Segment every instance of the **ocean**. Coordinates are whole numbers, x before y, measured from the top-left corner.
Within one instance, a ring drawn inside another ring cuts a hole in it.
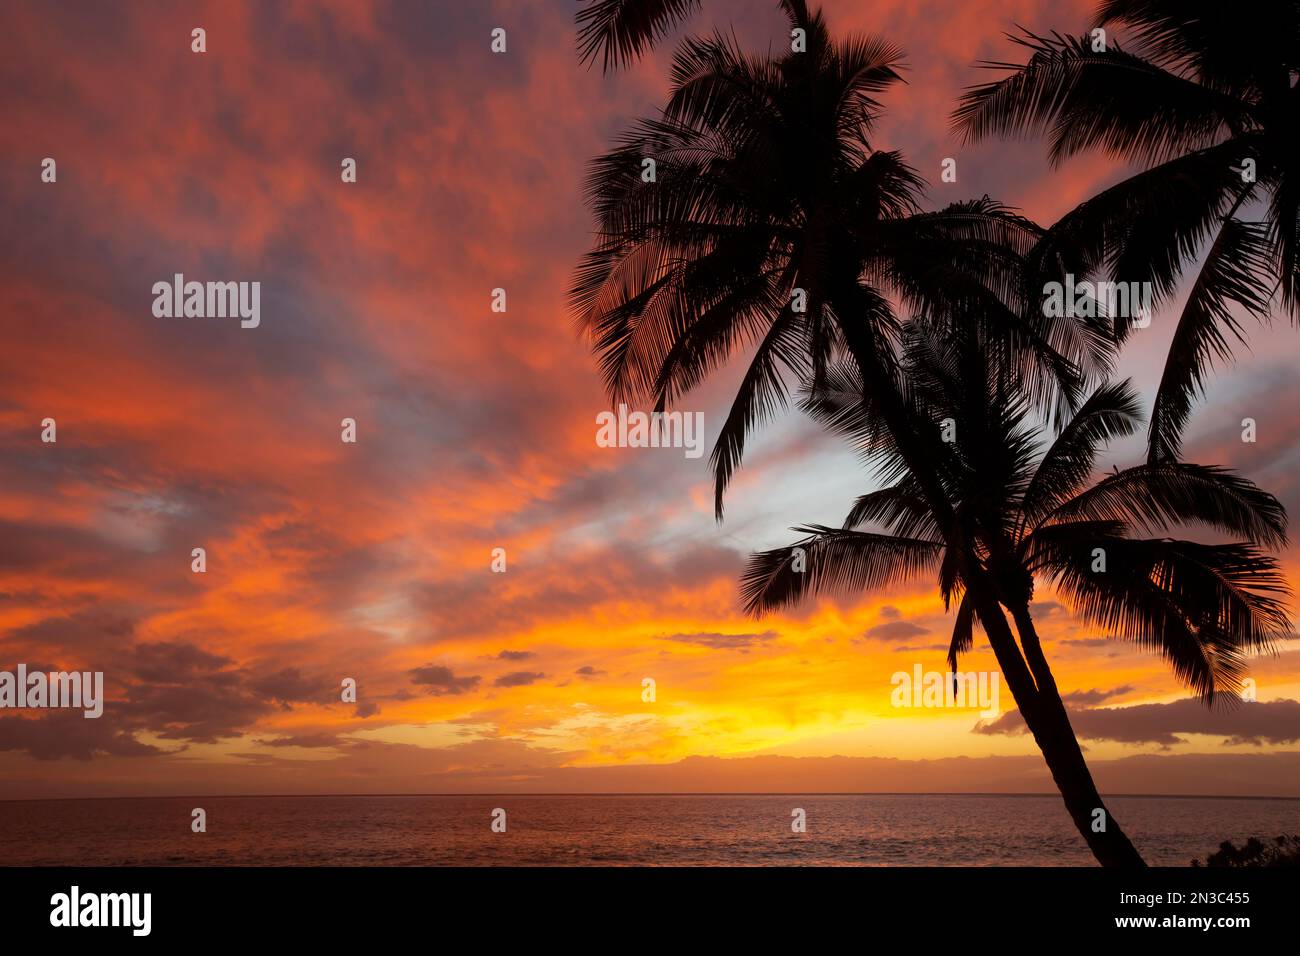
[[[165,866],[169,865],[476,866],[698,866],[1091,865],[1092,859],[1055,796],[983,795],[642,795],[300,796],[0,801],[0,865]],[[1107,803],[1150,864],[1184,866],[1216,849],[1222,840],[1300,832],[1300,800],[1184,797],[1114,797]],[[191,812],[198,806],[206,811],[206,833],[191,832]],[[806,833],[791,832],[795,808],[805,811]],[[505,832],[492,832],[493,811],[505,809]]]

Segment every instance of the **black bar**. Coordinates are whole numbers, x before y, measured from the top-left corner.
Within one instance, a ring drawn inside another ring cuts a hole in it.
[[[1000,945],[1033,931],[1060,942],[1098,938],[1186,941],[1194,935],[1226,945],[1250,939],[1280,939],[1295,930],[1296,869],[1159,869],[1130,873],[1084,868],[923,869],[919,868],[622,868],[180,868],[0,868],[0,926],[7,942],[25,938],[136,943],[325,943],[409,937],[413,944],[460,950],[509,938],[538,949],[584,940],[606,951],[644,942],[669,951],[701,942],[853,940],[868,947],[877,938],[913,938],[946,949]],[[150,893],[150,934],[136,938],[131,927],[52,927],[55,893],[68,895],[75,884],[84,903],[86,894]],[[1163,920],[1247,920],[1249,925],[1161,925]],[[1125,918],[1154,919],[1154,926],[1116,925]]]

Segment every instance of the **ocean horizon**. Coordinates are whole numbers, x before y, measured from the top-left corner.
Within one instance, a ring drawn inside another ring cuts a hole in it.
[[[752,794],[510,794],[444,794],[120,797],[0,800],[0,861],[9,866],[1085,866],[1096,863],[1066,814],[1059,796],[1046,794]],[[1300,798],[1151,796],[1108,796],[1107,804],[1151,865],[1186,866],[1219,848],[1219,843],[1300,832]],[[191,831],[193,810],[204,810],[206,832]],[[802,818],[804,833],[791,827]]]

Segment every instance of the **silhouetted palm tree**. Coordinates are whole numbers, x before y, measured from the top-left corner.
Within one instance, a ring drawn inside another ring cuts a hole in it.
[[[910,407],[920,429],[947,418],[957,440],[945,445],[949,459],[942,471],[953,514],[997,583],[999,602],[1011,612],[1038,691],[1037,706],[1059,714],[1057,721],[1025,720],[1043,752],[1079,749],[1030,613],[1036,582],[1047,582],[1086,621],[1166,657],[1177,677],[1209,703],[1217,692],[1237,692],[1248,652],[1268,649],[1291,629],[1281,597],[1288,590],[1274,560],[1259,548],[1285,543],[1287,515],[1277,499],[1224,469],[1176,462],[1145,463],[1091,482],[1098,450],[1106,441],[1130,434],[1140,423],[1137,398],[1127,382],[1099,386],[1045,448],[1028,404],[1003,382],[975,337],[913,324],[908,328],[904,362]],[[758,615],[828,591],[867,592],[926,574],[935,575],[945,601],[958,605],[948,660],[955,673],[959,655],[971,649],[979,616],[943,521],[932,512],[895,444],[861,408],[856,370],[838,365],[803,404],[812,415],[857,443],[887,486],[858,498],[842,527],[808,526],[794,529],[807,535],[792,545],[753,556],[741,582],[747,610]],[[1081,752],[1073,761],[1048,762],[1072,816],[1085,838],[1102,804],[1090,779],[1071,777],[1083,763]],[[1214,545],[1138,534],[1187,524],[1204,524],[1245,540]]]
[[[579,269],[571,298],[579,321],[599,355],[612,398],[668,407],[739,351],[751,358],[712,455],[718,511],[749,432],[785,405],[791,382],[822,389],[834,361],[847,360],[857,380],[861,414],[888,437],[929,510],[1007,681],[1070,807],[1102,806],[1054,688],[1039,688],[999,603],[997,580],[953,506],[944,469],[952,465],[937,428],[918,425],[897,350],[904,329],[890,302],[975,335],[1003,383],[1052,418],[1075,406],[1085,377],[1106,366],[1112,343],[1094,324],[1046,317],[1035,292],[1043,276],[1078,268],[1064,248],[1044,247],[1042,230],[986,199],[923,214],[916,211],[921,181],[896,153],[873,151],[868,136],[880,108],[873,96],[897,79],[898,51],[880,40],[856,38],[833,44],[820,14],[809,15],[802,2],[782,4],[807,37],[807,50],[773,60],[746,56],[724,38],[685,41],[674,59],[673,90],[663,116],[639,123],[620,146],[594,163],[588,193],[598,219],[598,241]],[[1098,860],[1109,865],[1141,865],[1141,859],[1117,823],[1100,835],[1079,826]]]
[[[1232,338],[1241,339],[1240,313],[1266,318],[1277,288],[1293,316],[1300,314],[1300,189],[1297,121],[1300,117],[1300,1],[1278,0],[1243,7],[1220,0],[1103,0],[1095,28],[1128,27],[1132,48],[1095,35],[1042,37],[1029,33],[1011,38],[1031,52],[1026,64],[986,63],[986,67],[1011,71],[1006,78],[968,90],[953,120],[969,139],[1047,130],[1053,164],[1086,150],[1100,150],[1145,169],[1085,202],[1052,229],[1059,242],[1087,249],[1094,268],[1107,268],[1121,281],[1151,281],[1158,301],[1173,293],[1183,267],[1204,250],[1205,262],[1194,281],[1174,335],[1153,408],[1148,440],[1150,461],[1177,457],[1184,425],[1212,362],[1229,358]],[[1237,213],[1260,203],[1267,207],[1262,222],[1243,221]]]
[[[868,380],[867,393],[886,416],[901,412],[894,347],[900,327],[886,296],[894,294],[921,311],[963,316],[985,330],[1035,398],[1058,413],[1077,397],[1084,375],[1105,367],[1111,345],[1101,328],[1043,315],[1027,277],[1048,266],[1034,258],[1042,230],[985,198],[930,213],[917,213],[923,182],[897,153],[872,150],[868,135],[881,110],[873,96],[897,80],[898,49],[871,37],[832,44],[820,15],[809,16],[800,2],[787,2],[792,20],[808,29],[808,51],[774,60],[746,56],[724,37],[685,40],[674,60],[672,93],[662,117],[638,123],[617,148],[593,162],[587,196],[597,216],[598,241],[578,269],[571,298],[579,325],[599,352],[609,394],[617,401],[648,401],[662,408],[676,401],[737,352],[753,350],[749,366],[713,453],[717,511],[750,431],[786,404],[787,381],[819,380],[832,353],[850,353]],[[915,436],[908,444],[923,452],[929,436]],[[654,162],[653,179],[647,182],[646,161]]]

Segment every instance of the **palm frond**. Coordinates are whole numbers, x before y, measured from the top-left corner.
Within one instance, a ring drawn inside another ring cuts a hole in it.
[[[952,122],[968,141],[995,135],[1010,136],[1046,131],[1050,140],[1049,156],[1054,165],[1086,149],[1098,148],[1130,163],[1157,164],[1184,153],[1214,145],[1228,133],[1249,125],[1249,106],[1122,49],[1112,39],[1103,50],[1094,50],[1092,37],[1040,36],[1027,31],[1011,40],[1031,52],[1026,64],[984,63],[985,68],[1010,72],[1005,78],[965,90]]]
[[[963,594],[956,613],[947,658],[950,673],[957,673],[959,655],[970,652],[973,647],[974,635],[974,627],[978,622],[978,614],[975,608],[975,603],[969,592]]]
[[[675,26],[699,9],[701,0],[590,0],[576,15],[578,27],[578,43],[581,62],[590,63],[600,58],[606,72],[632,62]]]
[[[1062,547],[1046,561],[1047,572],[1080,617],[1118,637],[1164,655],[1178,677],[1207,702],[1218,691],[1238,691],[1248,653],[1267,650],[1292,628],[1281,598],[1290,592],[1275,560],[1249,544],[1210,545],[1169,539],[1114,538],[1093,539],[1093,548]],[[1094,571],[1094,547],[1104,553],[1105,571]]]
[[[919,537],[929,540],[940,540],[942,533],[926,503],[914,476],[908,476],[898,483],[861,496],[855,502],[844,522],[844,530],[856,530],[873,523],[881,525],[894,534],[905,537]]]
[[[794,604],[805,596],[832,593],[856,594],[900,583],[937,567],[943,550],[942,545],[936,542],[811,525],[793,529],[808,536],[789,546],[752,555],[741,578],[741,595],[746,612],[757,616]],[[801,552],[806,570],[798,571]]]
[[[1300,43],[1300,10],[1294,0],[1281,0],[1261,5],[1246,18],[1233,5],[1216,0],[1102,0],[1095,22],[1099,26],[1121,25],[1134,42],[1136,52],[1173,73],[1194,77],[1206,87],[1251,102],[1279,87],[1289,88],[1289,81],[1276,73],[1276,68],[1296,65]]]
[[[1099,446],[1115,438],[1132,434],[1141,419],[1139,399],[1129,382],[1100,385],[1064,427],[1043,456],[1024,494],[1021,505],[1025,524],[1031,527],[1056,506],[1068,500],[1092,475]]]
[[[788,375],[798,380],[807,377],[811,363],[806,350],[806,325],[800,316],[787,307],[770,327],[745,373],[711,454],[710,463],[715,475],[715,518],[722,519],[724,494],[731,478],[743,457],[746,438],[751,431],[766,422],[787,405],[788,397],[786,381]]]
[[[1175,330],[1153,406],[1148,442],[1150,461],[1177,458],[1183,430],[1190,416],[1192,403],[1201,393],[1204,379],[1215,360],[1222,362],[1232,358],[1228,334],[1242,342],[1246,341],[1234,308],[1260,319],[1265,318],[1272,293],[1269,280],[1272,262],[1263,226],[1230,218],[1224,223],[1194,283]]]
[[[1087,199],[1049,228],[1037,256],[1042,281],[1061,281],[1072,266],[1089,265],[1094,274],[1076,273],[1075,278],[1123,283],[1150,283],[1153,309],[1173,298],[1186,264],[1195,260],[1208,239],[1216,235],[1226,212],[1240,195],[1242,184],[1238,166],[1257,147],[1244,139],[1188,154],[1133,175]],[[1115,334],[1122,340],[1134,326],[1136,315],[1112,316]]]
[[[1274,548],[1284,547],[1287,541],[1287,514],[1280,501],[1245,478],[1224,468],[1172,461],[1134,466],[1109,476],[1057,507],[1047,519],[1052,521],[1101,520],[1119,521],[1147,532],[1198,523]]]

